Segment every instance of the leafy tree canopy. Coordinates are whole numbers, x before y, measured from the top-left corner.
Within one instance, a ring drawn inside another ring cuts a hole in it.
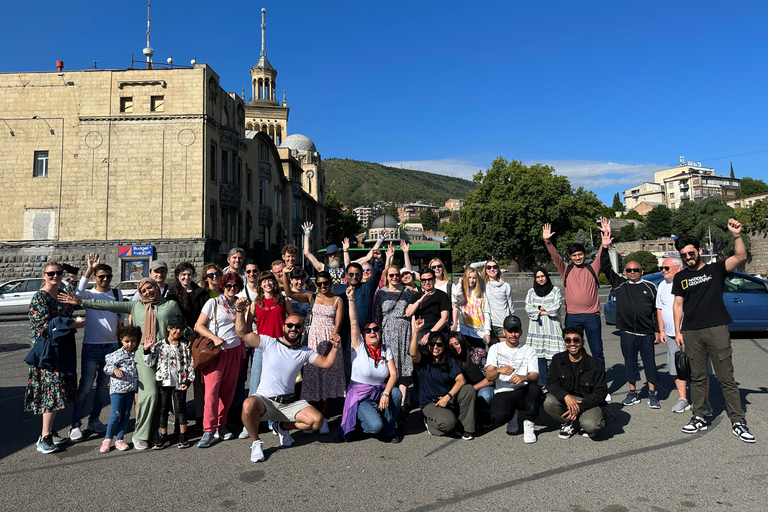
[[[633,210],[631,210],[621,216],[623,217],[621,218],[632,220],[636,220],[642,222],[646,221],[645,220],[642,215],[640,215],[637,211]]]
[[[419,219],[422,224],[424,230],[436,230],[439,220],[438,215],[431,210],[424,210],[419,214]]]
[[[625,207],[622,202],[621,199],[619,192],[616,192],[613,199],[612,208],[616,211],[624,211]]]
[[[356,245],[356,235],[364,230],[358,222],[354,211],[350,209],[346,211],[342,210],[343,205],[334,194],[330,193],[326,197],[326,219],[327,223],[326,236],[329,244],[340,244],[344,238],[350,238],[351,244]]]
[[[637,251],[626,255],[622,259],[622,270],[631,261],[635,261],[639,263],[643,269],[644,274],[653,273],[659,271],[657,257],[650,252],[646,251]]]
[[[681,207],[673,212],[672,222],[674,234],[679,237],[687,235],[697,236],[702,241],[702,247],[708,247],[710,232],[713,249],[722,256],[733,254],[734,248],[734,240],[727,228],[727,222],[729,218],[737,218],[733,208],[727,205],[726,200],[721,197],[713,197],[701,202],[684,202]],[[748,251],[751,245],[748,234],[744,233],[743,238]]]
[[[741,178],[740,184],[741,188],[736,194],[737,199],[749,196],[768,192],[768,185],[762,179],[755,179],[748,177]]]
[[[768,232],[768,200],[761,200],[756,202],[750,208],[740,208],[736,209],[736,217],[744,226],[746,230],[753,234],[759,232]]]
[[[672,210],[662,204],[652,209],[646,216],[644,226],[650,236],[649,238],[654,239],[664,237],[669,237],[672,233]]]

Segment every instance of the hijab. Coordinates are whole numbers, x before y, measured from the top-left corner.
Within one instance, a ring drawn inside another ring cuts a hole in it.
[[[150,278],[144,278],[139,281],[138,290],[141,290],[144,286],[148,284],[154,287],[157,293],[155,299],[150,300],[141,295],[140,291],[138,292],[141,300],[145,308],[145,314],[143,330],[143,342],[145,346],[153,344],[156,342],[157,316],[152,306],[158,306],[162,300],[161,290],[157,282]]]
[[[554,286],[547,271],[544,267],[537,267],[534,271],[534,282],[533,289],[537,296],[542,297],[546,296],[553,290]],[[542,285],[538,284],[536,280],[536,276],[540,271],[545,275],[546,279],[546,283]]]

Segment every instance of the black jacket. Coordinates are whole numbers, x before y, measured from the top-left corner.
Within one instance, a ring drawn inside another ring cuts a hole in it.
[[[173,289],[168,292],[167,299],[172,300],[178,303],[182,314],[188,327],[193,329],[205,304],[210,298],[205,289],[192,282],[193,291],[186,293],[191,303],[191,308],[184,308],[179,301]]]
[[[582,396],[582,401],[579,405],[581,412],[596,407],[601,407],[604,419],[608,422],[615,418],[605,400],[608,393],[604,367],[595,359],[584,351],[579,369],[579,375],[575,375],[570,361],[568,352],[565,351],[554,355],[549,366],[546,384],[547,392],[563,403],[567,395]]]
[[[624,276],[613,271],[607,251],[603,251],[601,258],[601,268],[612,286],[615,299],[616,311],[616,325],[618,330],[639,334],[655,334],[658,330],[656,303],[657,289],[653,283],[643,280],[633,283]]]

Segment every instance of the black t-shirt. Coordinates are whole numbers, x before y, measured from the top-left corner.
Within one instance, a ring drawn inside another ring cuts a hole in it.
[[[456,377],[461,374],[461,370],[453,358],[448,357],[449,369],[448,373],[441,372],[436,365],[431,363],[431,355],[422,353],[419,363],[413,365],[418,374],[419,384],[419,395],[420,407],[422,408],[429,403],[433,403],[450,391],[454,385]]]
[[[723,297],[724,281],[731,274],[726,270],[725,261],[719,261],[715,263],[705,265],[699,270],[683,269],[674,276],[672,290],[673,295],[683,297],[683,317],[681,330],[694,330],[730,324],[732,320],[724,304]]]
[[[415,314],[417,318],[423,318],[426,325],[433,325],[440,320],[442,311],[449,311],[448,324],[450,324],[451,318],[450,319],[451,303],[447,294],[441,290],[435,289],[433,294],[422,302],[417,309]],[[424,294],[422,293],[413,295],[411,299],[410,303],[414,303]]]
[[[580,385],[579,370],[582,364],[583,358],[578,361],[574,362],[568,358],[568,361],[574,376],[574,380],[572,382],[571,389],[565,390],[572,394],[583,398],[585,395]]]

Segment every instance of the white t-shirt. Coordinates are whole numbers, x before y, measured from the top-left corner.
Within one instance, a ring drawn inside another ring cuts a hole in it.
[[[662,280],[657,287],[656,308],[661,310],[662,314],[662,319],[665,329],[664,329],[667,336],[674,338],[675,334],[673,311],[673,306],[675,297],[672,293],[672,289],[673,283],[669,283],[665,280]]]
[[[247,282],[245,282],[243,290],[237,294],[237,297],[247,298],[251,302],[256,300],[257,293],[250,288]],[[247,292],[246,294],[246,290],[247,288]]]
[[[118,320],[118,314],[113,312],[96,310],[90,309],[86,309],[86,322],[83,339],[83,344],[114,344],[118,343],[116,335]],[[82,299],[89,299],[115,301],[115,297],[112,288],[106,292],[98,292],[95,288],[92,290],[87,290],[87,286],[89,279],[85,277],[81,277],[76,290],[76,296]],[[120,290],[117,290],[118,299],[122,302],[122,294]]]
[[[230,320],[225,309],[220,302],[217,306],[216,303],[221,297],[214,299],[209,299],[203,307],[201,312],[205,314],[209,320],[206,326],[212,333],[225,341],[225,343],[222,348],[225,350],[237,347],[241,342],[240,338],[236,334],[234,321]],[[214,310],[216,310],[218,323],[218,329],[214,320]]]
[[[351,380],[360,383],[375,386],[386,382],[389,377],[389,372],[387,362],[393,359],[393,355],[391,350],[388,345],[382,345],[382,350],[384,354],[384,360],[380,361],[377,368],[371,357],[366,352],[365,342],[362,339],[358,344],[356,349],[351,355],[352,366],[351,375]]]
[[[538,360],[536,352],[533,348],[526,344],[519,344],[516,348],[512,348],[507,345],[506,341],[503,340],[490,347],[487,357],[486,366],[492,366],[498,368],[508,365],[515,369],[514,374],[521,375],[525,375],[531,372],[538,372]],[[516,385],[511,382],[511,375],[500,374],[496,380],[496,393],[515,390],[527,384],[527,381]]]
[[[298,374],[305,363],[312,364],[318,355],[314,350],[303,346],[297,349],[289,348],[275,338],[265,335],[260,335],[260,347],[263,351],[262,370],[261,379],[256,393],[266,397],[290,394],[294,392],[295,381]]]

